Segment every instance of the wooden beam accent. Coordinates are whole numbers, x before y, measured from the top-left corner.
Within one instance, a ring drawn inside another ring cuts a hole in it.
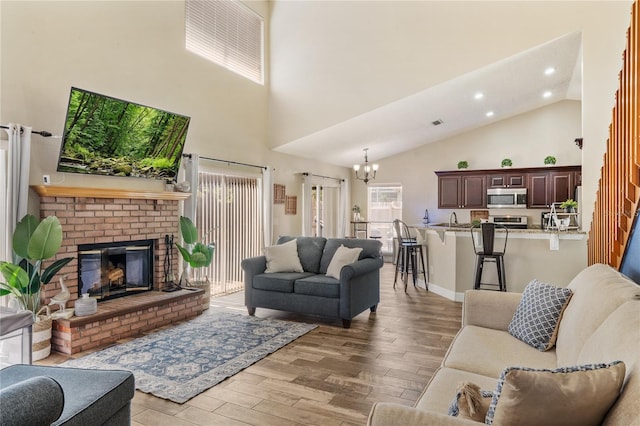
[[[149,191],[121,189],[101,188],[77,187],[52,186],[46,185],[35,185],[30,187],[35,190],[38,195],[50,197],[70,197],[93,198],[135,199],[170,200],[185,200],[192,194],[189,192],[171,192]]]

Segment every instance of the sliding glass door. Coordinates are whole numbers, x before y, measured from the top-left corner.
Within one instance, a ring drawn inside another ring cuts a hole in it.
[[[198,180],[197,227],[201,234],[202,241],[216,243],[214,259],[210,267],[203,269],[202,273],[207,275],[212,282],[211,294],[218,295],[243,290],[243,277],[240,265],[242,259],[260,255],[263,246],[261,180],[255,177],[231,176],[206,172],[199,172]]]

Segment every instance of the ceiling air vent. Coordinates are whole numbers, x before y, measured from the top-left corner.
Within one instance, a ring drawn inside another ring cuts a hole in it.
[[[441,119],[439,119],[434,121],[433,120],[432,125],[437,126],[443,124],[443,120]]]

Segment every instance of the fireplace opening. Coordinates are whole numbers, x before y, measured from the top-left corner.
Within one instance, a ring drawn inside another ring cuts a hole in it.
[[[94,244],[84,244],[78,246],[78,294],[86,293],[100,301],[142,292],[153,290],[153,240],[131,241]]]

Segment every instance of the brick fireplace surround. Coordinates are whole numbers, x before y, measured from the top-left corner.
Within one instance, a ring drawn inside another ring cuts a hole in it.
[[[173,292],[160,292],[164,286],[165,234],[179,236],[179,203],[191,194],[172,192],[152,192],[91,188],[83,188],[44,186],[33,186],[34,190],[40,195],[40,218],[54,215],[59,218],[63,231],[62,248],[51,262],[64,257],[74,257],[73,261],[63,268],[53,280],[43,288],[42,295],[44,303],[48,303],[51,297],[60,291],[58,276],[65,276],[65,283],[72,295],[66,307],[71,308],[78,298],[78,245],[150,239],[154,241],[154,290],[98,303],[98,312],[94,315],[55,320],[52,332],[52,349],[67,354],[80,352],[149,330],[198,316],[202,310],[202,290],[181,290]],[[179,261],[177,250],[172,247],[172,270],[177,274]]]

